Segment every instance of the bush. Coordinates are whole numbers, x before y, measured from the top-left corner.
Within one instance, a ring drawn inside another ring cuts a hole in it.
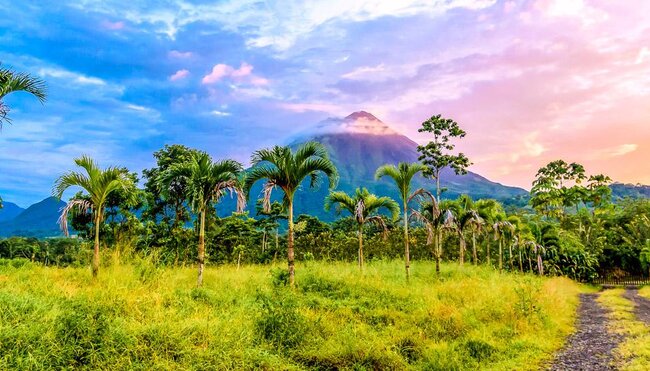
[[[299,313],[296,299],[292,296],[275,290],[272,295],[258,293],[257,300],[260,305],[260,316],[256,319],[255,327],[259,336],[277,348],[284,349],[294,348],[302,342],[308,330],[307,320]]]

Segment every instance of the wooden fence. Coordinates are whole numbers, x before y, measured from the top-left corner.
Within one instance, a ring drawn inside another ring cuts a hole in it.
[[[616,276],[610,275],[605,276],[600,276],[594,279],[591,283],[600,285],[623,286],[635,286],[650,285],[650,277],[638,276],[622,276],[618,275]]]

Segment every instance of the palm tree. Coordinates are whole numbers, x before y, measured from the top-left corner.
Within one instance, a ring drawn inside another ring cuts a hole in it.
[[[197,286],[202,286],[205,261],[205,219],[208,211],[214,212],[213,206],[227,191],[237,193],[238,198],[237,205],[237,212],[242,211],[245,206],[244,192],[239,188],[240,182],[238,177],[243,168],[239,162],[232,160],[224,160],[213,162],[208,153],[193,153],[188,161],[173,165],[160,175],[158,181],[163,185],[162,190],[170,189],[170,184],[182,180],[186,185],[188,201],[192,210],[197,216],[199,224],[198,259],[198,269]]]
[[[501,205],[496,200],[492,199],[479,199],[475,204],[476,209],[481,217],[489,227],[493,227],[495,222],[500,219],[500,215],[504,213]],[[486,264],[491,266],[490,240],[486,238]]]
[[[344,209],[353,215],[358,225],[358,238],[359,242],[358,259],[359,268],[362,270],[364,265],[363,246],[363,225],[367,222],[375,223],[380,226],[385,233],[387,229],[386,225],[382,216],[373,214],[384,208],[391,213],[392,219],[395,220],[399,217],[399,204],[389,197],[378,197],[370,192],[365,188],[357,188],[354,195],[351,196],[341,191],[331,192],[326,201],[325,208],[328,212],[332,206],[336,205],[339,213]]]
[[[405,266],[407,281],[410,274],[410,259],[408,233],[408,201],[411,196],[411,179],[418,173],[426,170],[427,166],[417,163],[410,163],[400,162],[397,166],[391,165],[384,165],[379,167],[375,174],[375,178],[379,179],[385,176],[392,178],[398,189],[402,202],[403,209],[404,229],[405,259]]]
[[[512,235],[514,231],[513,225],[509,221],[501,219],[503,215],[499,214],[499,218],[493,224],[492,228],[494,235],[494,239],[498,241],[499,247],[499,271],[502,272],[503,270],[503,247],[504,239],[509,239]]]
[[[10,123],[11,119],[8,117],[9,109],[3,102],[4,98],[11,93],[22,91],[26,92],[34,96],[42,103],[44,103],[46,96],[46,89],[45,84],[41,79],[25,73],[18,73],[6,68],[0,68],[0,130],[4,122]]]
[[[467,195],[461,195],[454,204],[455,217],[457,226],[456,230],[459,238],[459,264],[464,265],[464,257],[466,249],[466,242],[464,232],[468,229],[470,229],[472,234],[472,256],[474,265],[477,265],[476,234],[476,230],[483,225],[483,220],[475,208],[472,199]]]
[[[310,178],[310,187],[315,187],[324,174],[329,178],[329,188],[334,188],[338,180],[338,172],[334,164],[329,158],[328,152],[322,144],[315,142],[303,143],[294,153],[289,146],[276,146],[272,148],[259,150],[253,153],[251,160],[253,166],[248,175],[246,183],[247,194],[257,180],[267,179],[263,189],[264,195],[264,210],[268,212],[271,204],[271,192],[276,187],[281,188],[284,194],[283,201],[288,212],[288,265],[290,286],[293,287],[295,282],[294,249],[294,227],[293,214],[294,196],[300,185],[306,178]]]
[[[62,210],[58,221],[65,235],[68,235],[67,219],[69,212],[92,213],[95,228],[94,239],[94,249],[92,265],[92,274],[94,279],[98,275],[100,259],[99,255],[100,231],[100,225],[103,220],[105,203],[109,195],[113,192],[120,189],[124,190],[128,193],[132,193],[134,185],[123,169],[112,167],[101,170],[93,159],[83,156],[74,160],[76,165],[84,169],[86,173],[71,171],[59,177],[55,182],[53,189],[53,194],[56,198],[60,199],[68,188],[75,186],[83,188],[88,194],[90,200],[80,199],[72,199]]]

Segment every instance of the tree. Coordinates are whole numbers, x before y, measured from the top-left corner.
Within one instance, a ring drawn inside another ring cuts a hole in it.
[[[478,211],[479,215],[491,229],[494,225],[494,223],[500,220],[503,220],[503,215],[504,213],[502,205],[494,199],[481,199],[476,202],[475,206]],[[490,266],[491,262],[490,243],[489,239],[486,239],[486,264]]]
[[[423,190],[417,190],[410,200],[416,197],[425,199],[420,202],[420,211],[416,210],[411,211],[411,216],[425,225],[427,232],[427,245],[433,244],[433,253],[436,263],[435,267],[436,273],[440,273],[440,264],[442,256],[442,233],[443,229],[458,230],[456,217],[450,209],[448,203],[442,203],[438,204],[435,197],[428,192]],[[428,196],[429,200],[425,200]]]
[[[411,182],[413,177],[418,173],[427,170],[426,166],[421,164],[400,162],[397,166],[391,165],[384,165],[378,168],[375,174],[375,178],[379,179],[385,176],[391,177],[398,189],[402,202],[403,209],[404,229],[405,261],[405,267],[407,280],[409,279],[410,271],[410,258],[408,232],[408,202],[411,197]]]
[[[264,210],[269,212],[271,203],[271,194],[274,187],[279,187],[284,193],[283,202],[288,212],[288,245],[287,254],[290,286],[294,287],[295,281],[294,246],[294,226],[293,213],[294,195],[305,178],[310,178],[309,186],[312,188],[316,186],[323,176],[327,176],[329,180],[329,187],[334,188],[338,180],[338,172],[334,164],[330,159],[326,149],[322,144],[315,142],[308,142],[303,144],[293,152],[290,147],[276,146],[272,148],[259,150],[253,153],[251,160],[253,167],[249,172],[246,183],[247,194],[258,180],[267,179],[263,189],[264,195]]]
[[[209,155],[205,153],[193,153],[190,159],[186,162],[174,164],[165,171],[159,175],[161,183],[165,185],[164,192],[165,197],[169,197],[169,190],[174,182],[186,184],[187,198],[193,212],[197,214],[199,226],[198,259],[198,271],[197,286],[202,286],[205,261],[205,229],[206,213],[215,211],[213,206],[228,191],[237,193],[238,198],[237,207],[238,212],[245,208],[245,199],[243,190],[238,188],[238,175],[242,170],[242,165],[234,160],[224,160],[213,162]]]
[[[455,138],[463,138],[466,134],[454,120],[443,118],[439,115],[435,115],[424,122],[418,132],[425,132],[433,134],[433,140],[423,146],[421,145],[416,148],[420,154],[419,159],[427,168],[423,174],[436,180],[436,196],[437,202],[440,202],[440,197],[441,193],[440,182],[441,171],[447,167],[451,167],[456,174],[467,174],[467,169],[471,164],[468,158],[462,153],[454,154],[450,153],[456,146],[450,141]]]
[[[64,233],[68,235],[67,221],[69,213],[92,213],[95,228],[94,241],[94,248],[92,266],[92,272],[94,279],[98,275],[100,259],[99,254],[100,232],[100,225],[103,221],[106,201],[110,194],[121,189],[130,194],[134,188],[133,182],[122,169],[111,167],[101,170],[93,159],[83,156],[74,160],[75,164],[84,169],[85,173],[71,171],[59,177],[55,182],[53,190],[53,195],[60,200],[67,188],[75,186],[81,187],[89,195],[89,200],[81,199],[74,199],[68,202],[61,212],[59,223]]]
[[[468,229],[472,232],[472,254],[473,264],[476,265],[478,259],[476,245],[476,231],[482,226],[484,222],[475,208],[473,200],[467,195],[461,195],[458,199],[456,203],[459,206],[456,210],[457,230],[459,238],[459,261],[460,265],[464,265],[464,255],[466,248],[466,243],[464,231]]]
[[[586,198],[586,190],[581,185],[582,181],[586,179],[585,170],[581,164],[575,163],[569,164],[562,160],[556,160],[539,169],[532,186],[530,204],[537,211],[548,217],[559,217],[563,215],[565,207],[577,206]]]
[[[499,271],[502,272],[503,270],[503,246],[504,240],[509,240],[512,236],[514,232],[514,228],[512,224],[508,221],[502,219],[506,216],[503,214],[498,214],[497,219],[492,226],[492,228],[494,235],[494,240],[498,241],[499,247]]]
[[[176,144],[172,145],[166,145],[161,149],[152,154],[156,160],[156,167],[143,170],[143,175],[146,180],[144,184],[144,188],[147,193],[147,208],[143,214],[145,218],[157,222],[161,220],[167,223],[171,222],[172,229],[189,221],[190,216],[186,206],[187,204],[187,181],[184,177],[180,177],[171,181],[167,184],[162,182],[160,175],[173,166],[185,163],[191,160],[193,156],[200,154],[204,152],[181,145]]]
[[[393,220],[396,220],[399,216],[399,205],[389,197],[378,197],[370,192],[365,188],[357,188],[354,195],[351,196],[341,191],[331,192],[326,201],[325,208],[328,212],[332,206],[336,205],[338,214],[343,210],[348,211],[355,219],[358,225],[358,238],[359,242],[358,257],[359,268],[362,270],[364,265],[363,244],[363,227],[366,222],[374,223],[380,226],[385,232],[387,228],[382,215],[373,215],[383,208],[390,212]]]
[[[607,204],[611,200],[611,196],[612,192],[609,184],[613,181],[610,177],[603,174],[599,174],[595,175],[591,175],[588,180],[587,188],[589,193],[587,199],[592,205],[595,209]]]
[[[47,98],[45,82],[39,78],[30,75],[26,73],[19,73],[15,72],[10,69],[0,67],[0,130],[2,127],[3,123],[11,123],[11,120],[8,115],[10,110],[8,106],[3,101],[5,97],[9,94],[22,91],[30,94],[37,98],[43,104]]]

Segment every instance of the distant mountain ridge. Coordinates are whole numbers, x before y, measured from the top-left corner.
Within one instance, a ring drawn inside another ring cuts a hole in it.
[[[49,197],[23,210],[12,219],[0,222],[0,237],[16,236],[37,237],[49,237],[62,235],[57,223],[60,208],[66,203],[53,197]]]
[[[0,208],[0,223],[10,220],[14,218],[23,211],[25,210],[14,203],[2,201],[2,208]]]

